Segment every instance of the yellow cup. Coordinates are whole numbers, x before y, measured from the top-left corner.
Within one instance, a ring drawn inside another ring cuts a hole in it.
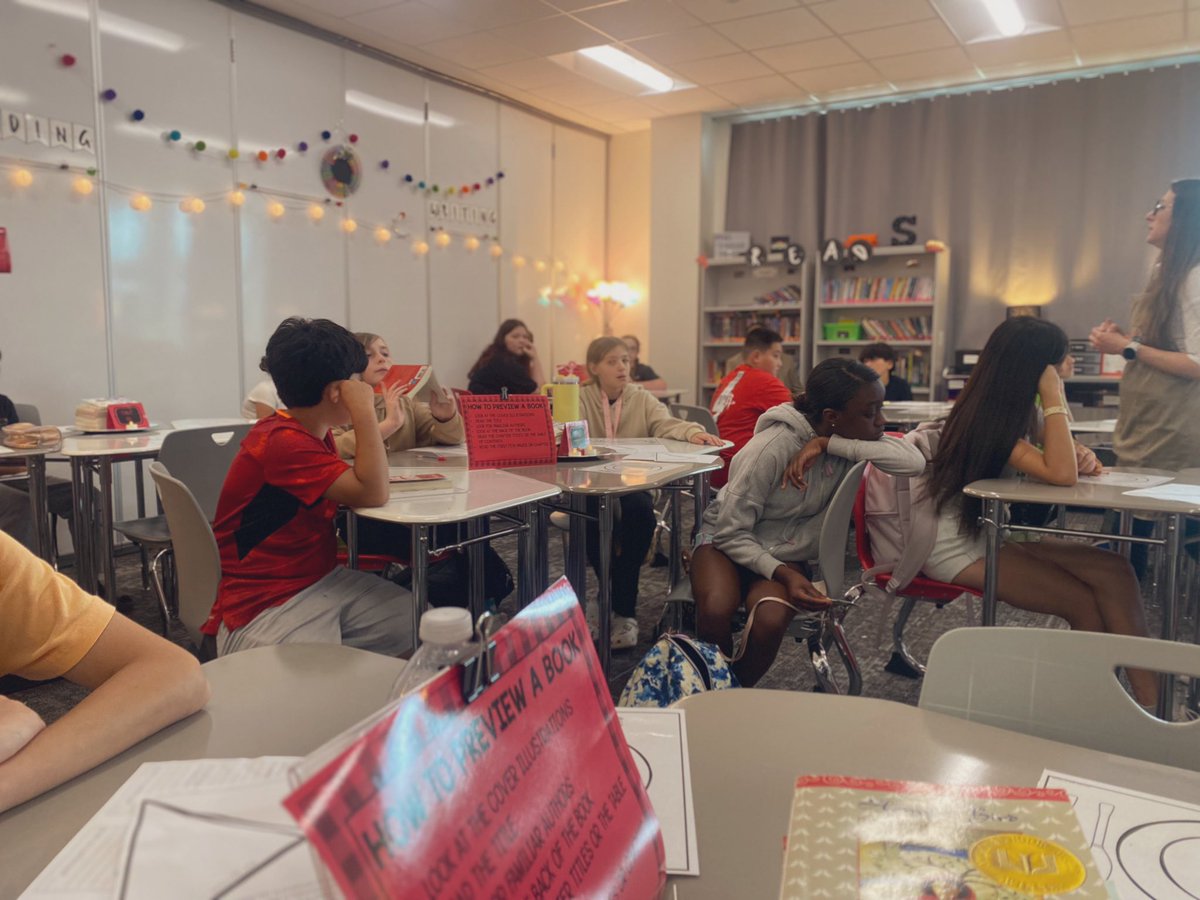
[[[551,410],[553,421],[560,423],[576,421],[580,420],[579,390],[581,385],[574,383],[560,383],[546,384],[541,387],[540,392],[550,398]]]

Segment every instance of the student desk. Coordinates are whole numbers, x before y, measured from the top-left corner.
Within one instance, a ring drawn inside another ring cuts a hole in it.
[[[1083,421],[1071,421],[1067,424],[1072,435],[1081,434],[1088,434],[1105,435],[1111,437],[1115,431],[1117,419],[1113,418]]]
[[[1200,515],[1200,502],[1194,503],[1128,495],[1129,487],[1080,482],[1071,487],[1051,485],[1023,478],[977,480],[964,488],[965,495],[982,499],[983,507],[981,519],[986,539],[986,565],[982,607],[982,625],[995,625],[997,597],[998,557],[1003,531],[1010,530],[1114,540],[1114,535],[1052,526],[1040,527],[1005,524],[1001,514],[1001,504],[1016,502],[1077,506],[1103,510],[1116,510],[1126,521],[1128,513],[1162,514],[1165,525],[1162,537],[1139,538],[1130,536],[1123,526],[1120,540],[1162,547],[1166,564],[1166,584],[1158,590],[1162,611],[1161,638],[1175,641],[1178,631],[1177,604],[1184,517]],[[1174,483],[1200,485],[1200,476],[1161,470],[1114,467],[1108,472],[1169,476]],[[1164,675],[1165,689],[1160,692],[1159,715],[1165,718],[1170,706],[1172,678]]]
[[[740,689],[692,696],[679,702],[686,715],[701,877],[672,877],[664,897],[681,900],[778,897],[782,867],[782,838],[787,830],[795,778],[805,773],[966,784],[1035,785],[1046,768],[1200,804],[1200,773],[1149,763],[995,728],[885,700],[784,691]]]
[[[147,739],[112,760],[62,786],[0,816],[0,898],[16,897],[142,762],[185,759],[251,757],[266,755],[305,755],[386,704],[393,684],[403,667],[404,661],[339,645],[292,644],[252,649],[217,659],[202,666],[212,688],[212,698],[205,709]]]
[[[559,487],[503,469],[467,469],[465,456],[442,460],[409,451],[390,455],[389,463],[395,474],[414,474],[435,467],[447,476],[445,487],[420,490],[394,490],[387,504],[381,507],[351,509],[347,518],[349,567],[357,568],[357,516],[411,527],[411,554],[414,630],[416,636],[427,592],[427,568],[431,549],[431,529],[440,524],[467,523],[469,537],[456,546],[481,551],[481,542],[510,534],[518,534],[518,588],[525,603],[534,598],[533,553],[537,546],[538,518],[536,511],[538,501],[559,495]],[[482,555],[472,555],[470,568],[472,580],[471,601],[473,615],[482,613]],[[487,516],[511,510],[510,528],[490,534],[486,531]]]
[[[28,477],[28,490],[33,526],[33,550],[41,558],[54,565],[56,561],[52,559],[52,550],[53,544],[50,533],[45,461],[45,457],[50,454],[44,449],[15,450],[7,447],[0,447],[0,465],[19,462],[24,462],[26,467],[26,475],[13,477]]]
[[[902,426],[908,428],[923,422],[936,420],[945,417],[953,407],[953,402],[929,401],[901,401],[884,404],[882,411],[888,425]]]

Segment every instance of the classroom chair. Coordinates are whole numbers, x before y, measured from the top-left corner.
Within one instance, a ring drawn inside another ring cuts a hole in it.
[[[704,407],[673,403],[669,407],[671,415],[677,418],[702,425],[706,432],[715,436],[719,434],[715,419],[710,411]]]
[[[36,425],[42,425],[42,420],[38,407],[35,405],[13,402],[18,421],[30,423]],[[49,533],[51,542],[50,557],[53,567],[57,570],[59,566],[58,521],[59,517],[55,513],[49,512]]]
[[[904,600],[893,624],[893,653],[885,667],[885,671],[911,678],[921,678],[925,672],[925,666],[912,655],[904,640],[904,629],[917,601],[933,602],[939,610],[948,603],[963,597],[980,597],[980,593],[970,588],[934,580],[918,574],[896,594]],[[853,510],[856,550],[860,565],[865,571],[876,565],[866,524],[865,501],[865,481],[857,487]],[[876,576],[876,584],[886,592],[889,576],[885,572]]]
[[[919,701],[921,708],[1036,736],[1144,760],[1200,771],[1200,721],[1181,723],[1165,722],[1144,711],[1119,683],[1117,668],[1134,667],[1200,678],[1200,646],[1133,636],[1079,631],[992,626],[954,629],[942,635],[932,647]]]
[[[212,609],[221,575],[219,551],[208,516],[188,486],[171,474],[162,462],[156,460],[150,464],[150,472],[158,491],[168,525],[177,580],[176,598],[177,616],[197,648],[203,662],[211,651],[199,630]],[[157,564],[154,569],[155,578],[162,578]],[[163,615],[170,615],[164,603]]]

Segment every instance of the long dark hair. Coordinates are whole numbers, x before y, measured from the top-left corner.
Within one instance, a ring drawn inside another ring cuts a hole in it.
[[[1174,351],[1181,349],[1175,345],[1172,334],[1178,316],[1180,291],[1191,270],[1200,262],[1200,179],[1182,179],[1171,182],[1174,199],[1171,211],[1171,221],[1158,262],[1143,294],[1134,306],[1133,325],[1146,344],[1162,349]]]
[[[932,461],[927,491],[939,512],[948,503],[962,497],[961,528],[976,536],[979,531],[980,500],[961,495],[963,487],[976,480],[998,477],[1019,439],[1028,433],[1039,381],[1048,365],[1059,365],[1066,355],[1069,340],[1059,326],[1031,316],[1007,319],[992,332],[967,383],[943,427],[938,450]]]
[[[523,321],[515,318],[505,319],[501,324],[493,340],[483,351],[477,361],[468,372],[468,378],[474,378],[476,374],[488,365],[498,356],[506,355],[527,365],[528,361],[515,356],[508,351],[505,341],[506,336],[512,331],[519,327],[528,328]],[[532,340],[532,332],[530,334]]]
[[[814,429],[821,425],[824,409],[843,410],[863,386],[879,380],[879,375],[871,368],[849,357],[836,357],[822,362],[813,368],[805,380],[805,390],[794,401],[795,408],[804,415]]]

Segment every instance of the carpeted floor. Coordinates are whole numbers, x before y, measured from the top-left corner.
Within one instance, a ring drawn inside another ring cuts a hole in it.
[[[891,626],[896,611],[890,604],[869,600],[848,613],[845,623],[847,635],[861,667],[865,695],[916,704],[920,690],[920,681],[884,671],[891,653]],[[632,669],[655,640],[667,593],[667,568],[646,566],[642,572],[639,609],[640,641],[636,649],[613,652],[610,683],[614,698],[618,696]],[[978,603],[954,602],[940,610],[924,603],[915,611],[906,630],[907,643],[918,659],[924,659],[938,636],[949,629],[979,623]],[[37,684],[8,679],[0,683],[0,690],[29,705],[51,722],[82,698],[85,691],[61,680]],[[118,593],[131,598],[123,607],[129,616],[154,631],[160,629],[160,617],[151,591],[142,589],[139,555],[130,552],[118,558]],[[774,666],[758,687],[786,690],[811,690],[816,683],[802,645],[786,640]],[[999,606],[999,624],[1035,627],[1064,627],[1060,620]],[[556,533],[552,533],[550,547],[552,577],[563,571],[561,544]],[[497,548],[515,572],[515,544],[511,539],[498,541]],[[170,638],[187,647],[187,638],[178,623],[172,627]],[[860,572],[850,544],[848,548],[848,574]],[[593,573],[588,572],[588,594],[594,598],[597,589]],[[512,612],[512,599],[502,604],[502,611]],[[1157,611],[1152,609],[1148,612],[1153,621]],[[1158,627],[1151,621],[1152,634]]]

